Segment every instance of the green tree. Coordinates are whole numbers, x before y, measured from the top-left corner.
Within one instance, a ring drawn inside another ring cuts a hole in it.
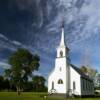
[[[9,63],[11,66],[11,68],[6,70],[5,71],[5,76],[9,79],[11,83],[15,85],[18,95],[20,95],[20,91],[23,90],[24,84],[27,83],[28,79],[28,77],[32,77],[32,73],[34,70],[38,70],[39,66],[39,60],[40,62],[39,56],[35,55],[32,55],[28,50],[24,49],[19,49],[11,55],[9,59]]]
[[[3,89],[4,89],[9,91],[10,89],[10,83],[8,79],[4,79],[3,85]]]
[[[87,74],[87,68],[84,66],[83,65],[80,69],[82,73]]]
[[[0,76],[0,90],[4,89],[3,88],[4,79],[3,76]]]
[[[25,85],[24,83],[24,91],[27,92],[32,92],[33,90],[33,81],[32,80],[28,81]]]
[[[81,72],[82,72],[92,78],[94,78],[97,72],[98,71],[88,66],[83,66],[81,67],[80,68]]]
[[[46,91],[45,81],[46,81],[44,77],[42,76],[36,76],[38,75],[35,76],[31,79],[33,79],[33,87],[34,91],[38,92],[42,92]]]

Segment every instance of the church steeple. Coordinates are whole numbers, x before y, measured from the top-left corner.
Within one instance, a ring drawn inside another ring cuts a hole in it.
[[[57,49],[57,57],[60,58],[67,57],[69,49],[65,46],[64,35],[64,21],[62,22],[61,31],[62,29],[61,35],[61,39],[60,44]]]
[[[62,30],[61,37],[60,46],[65,46],[64,37],[64,22],[62,22],[62,27],[61,25]]]

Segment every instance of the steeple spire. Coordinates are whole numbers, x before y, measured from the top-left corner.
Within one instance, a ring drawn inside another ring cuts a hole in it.
[[[63,20],[62,25],[61,29],[62,27],[61,39],[60,46],[65,46],[64,39],[64,21]]]

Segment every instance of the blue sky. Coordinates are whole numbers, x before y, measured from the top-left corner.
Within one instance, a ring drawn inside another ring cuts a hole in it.
[[[1,0],[0,3],[0,73],[2,74],[4,69],[9,68],[10,68],[10,66],[7,62],[8,59],[11,54],[19,48],[25,48],[27,49],[34,54],[37,53],[40,57],[41,58],[39,71],[34,73],[45,76],[47,76],[54,67],[54,61],[56,57],[56,49],[60,42],[61,31],[61,27],[62,19],[64,19],[65,33],[65,41],[66,45],[70,48],[70,55],[71,63],[79,67],[82,65],[89,65],[93,68],[98,70],[99,73],[100,71],[100,45],[99,47],[100,41],[100,5],[100,0]]]

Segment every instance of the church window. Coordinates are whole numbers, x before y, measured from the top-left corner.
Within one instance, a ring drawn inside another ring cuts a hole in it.
[[[73,85],[73,90],[77,89],[76,88],[76,85],[74,80]]]
[[[60,66],[60,72],[62,70]]]
[[[60,51],[60,57],[63,57],[63,53],[64,52]]]
[[[54,82],[52,82],[52,89],[54,89]]]
[[[63,82],[60,78],[58,81],[58,84],[63,84]]]
[[[83,78],[83,90],[85,90],[85,80]]]

